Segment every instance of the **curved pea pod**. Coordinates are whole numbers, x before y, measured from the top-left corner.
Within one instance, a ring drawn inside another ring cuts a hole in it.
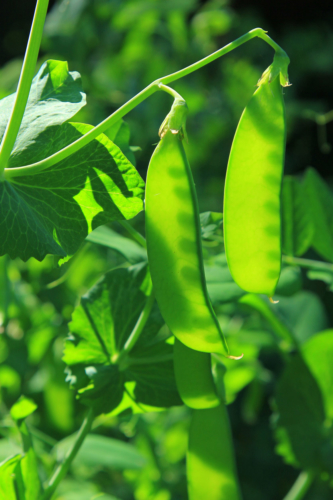
[[[199,410],[194,410],[192,417],[189,433],[189,440],[187,456],[187,472],[189,500],[241,500],[241,496],[239,488],[234,457],[228,417],[225,405],[221,404],[214,408]]]
[[[179,393],[182,400],[188,407],[195,409],[200,409],[216,407],[221,403],[217,395],[211,369],[211,356],[209,353],[196,351],[187,347],[176,338],[174,345],[174,366],[176,382]]]
[[[274,293],[279,278],[281,267],[281,232],[280,195],[284,161],[286,134],[284,104],[280,80],[277,75],[272,81],[267,80],[262,83],[251,98],[242,115],[233,141],[228,164],[225,186],[224,203],[224,232],[226,256],[230,271],[235,281],[240,287],[249,292],[266,294],[271,297]]]
[[[225,340],[209,298],[204,274],[198,205],[193,179],[181,139],[181,134],[167,130],[154,151],[149,166],[146,184],[145,215],[148,260],[156,297],[162,316],[173,333],[183,344],[197,351],[220,353],[228,352]]]

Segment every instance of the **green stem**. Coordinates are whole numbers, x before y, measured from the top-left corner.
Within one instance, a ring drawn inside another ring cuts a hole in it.
[[[131,224],[126,221],[121,220],[123,221],[118,221],[131,235],[142,247],[146,249],[147,247],[145,238],[131,226]]]
[[[146,323],[148,319],[154,303],[155,297],[153,288],[151,293],[148,297],[145,306],[140,315],[134,328],[126,342],[122,350],[115,361],[119,364],[122,359],[132,350],[141,334]]]
[[[22,175],[34,175],[50,167],[78,151],[89,143],[110,127],[146,99],[160,89],[159,84],[166,84],[184,77],[221,57],[252,39],[256,37],[260,38],[270,45],[276,52],[284,52],[261,28],[257,28],[250,31],[229,44],[210,55],[195,63],[179,71],[159,79],[149,85],[138,94],[122,106],[114,113],[107,118],[89,132],[65,148],[45,159],[33,164],[22,167],[12,168],[5,169],[5,178],[9,180]]]
[[[34,74],[38,56],[48,4],[48,0],[37,0],[36,8],[25,55],[19,81],[14,105],[2,140],[0,154],[0,174],[2,176],[15,143],[21,124],[28,99],[31,85]]]
[[[298,266],[303,267],[309,269],[314,269],[320,271],[329,271],[333,272],[333,264],[314,260],[295,257],[289,256],[283,256],[282,258],[283,262],[293,266]]]
[[[312,483],[314,478],[314,474],[310,472],[302,471],[296,481],[289,492],[284,498],[284,500],[301,500],[304,496],[308,490]]]
[[[183,97],[177,92],[173,89],[162,83],[161,83],[157,86],[159,86],[159,89],[164,91],[170,95],[175,99],[178,99],[184,101]]]
[[[65,459],[59,466],[55,472],[44,492],[40,500],[49,500],[52,496],[62,479],[65,477],[72,462],[79,450],[85,438],[90,431],[94,418],[94,413],[93,409],[89,409],[86,417],[83,422],[81,427],[77,434],[75,441],[70,449],[66,455]]]

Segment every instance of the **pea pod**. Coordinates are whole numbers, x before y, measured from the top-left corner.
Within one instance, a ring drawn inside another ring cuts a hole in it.
[[[240,500],[241,496],[238,483],[227,411],[224,404],[221,404],[214,408],[198,410],[194,410],[192,417],[189,433],[189,440],[187,456],[187,472],[189,500]]]
[[[163,123],[162,137],[153,154],[149,166],[146,184],[145,215],[148,259],[157,302],[165,321],[175,336],[188,347],[198,351],[219,353],[228,352],[225,340],[209,298],[204,274],[198,204],[192,175],[182,142],[180,125],[175,129],[168,121]],[[177,106],[184,111],[184,100],[182,106],[176,99],[172,111],[173,124]]]
[[[234,280],[240,287],[249,292],[266,294],[271,297],[274,293],[281,270],[281,233],[280,210],[280,194],[284,160],[286,134],[284,102],[278,72],[265,76],[243,112],[233,141],[228,164],[225,186],[224,203],[224,233],[227,262]]]
[[[211,357],[209,353],[196,351],[187,347],[176,338],[174,346],[174,364],[175,376],[178,390],[182,400],[188,407],[196,409],[211,408],[221,404],[217,395],[211,369]]]

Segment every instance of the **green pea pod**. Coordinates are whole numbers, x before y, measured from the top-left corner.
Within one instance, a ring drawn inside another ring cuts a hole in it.
[[[240,500],[241,496],[238,483],[228,417],[224,403],[214,408],[199,410],[194,410],[189,432],[189,440],[187,458],[187,474],[188,482],[189,500]]]
[[[284,103],[279,75],[272,80],[265,78],[250,100],[241,117],[233,142],[229,159],[225,184],[224,205],[224,232],[226,256],[230,271],[235,281],[240,287],[249,292],[266,294],[271,297],[274,293],[279,278],[281,267],[281,239],[280,200],[281,182],[283,171],[286,135]]]
[[[217,395],[211,369],[211,357],[209,353],[196,351],[187,347],[176,338],[174,346],[174,364],[175,376],[178,390],[182,400],[189,408],[200,409],[216,407],[221,403]]]
[[[148,259],[157,302],[164,319],[175,336],[188,347],[198,351],[219,353],[228,352],[225,340],[209,298],[204,274],[198,206],[194,184],[191,172],[181,139],[181,134],[176,131],[164,128],[163,135],[152,156],[149,166],[146,184],[145,215]]]

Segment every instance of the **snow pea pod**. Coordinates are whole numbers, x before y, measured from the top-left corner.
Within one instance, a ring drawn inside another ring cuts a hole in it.
[[[193,413],[189,433],[189,440],[187,456],[187,471],[189,500],[240,500],[241,498],[237,477],[230,430],[227,411],[223,403],[214,408],[198,410],[194,410]]]
[[[230,153],[225,184],[224,205],[224,232],[226,256],[230,271],[235,281],[240,287],[249,292],[266,294],[271,297],[274,293],[281,270],[281,239],[280,194],[284,160],[286,135],[284,103],[279,75],[271,79],[266,75],[244,110],[237,128]]]
[[[211,357],[209,353],[196,351],[187,347],[176,338],[174,345],[174,364],[175,376],[178,390],[182,400],[189,408],[200,409],[216,407],[221,403],[217,395],[211,369]]]
[[[171,113],[172,122],[164,121],[162,130],[160,131],[161,139],[153,154],[149,165],[146,183],[145,217],[148,260],[156,297],[162,316],[175,336],[188,347],[198,351],[219,353],[228,352],[225,340],[209,298],[204,274],[198,204],[193,179],[182,141],[182,127],[180,121],[174,119],[179,106],[184,125],[184,102],[178,102],[176,98]]]

